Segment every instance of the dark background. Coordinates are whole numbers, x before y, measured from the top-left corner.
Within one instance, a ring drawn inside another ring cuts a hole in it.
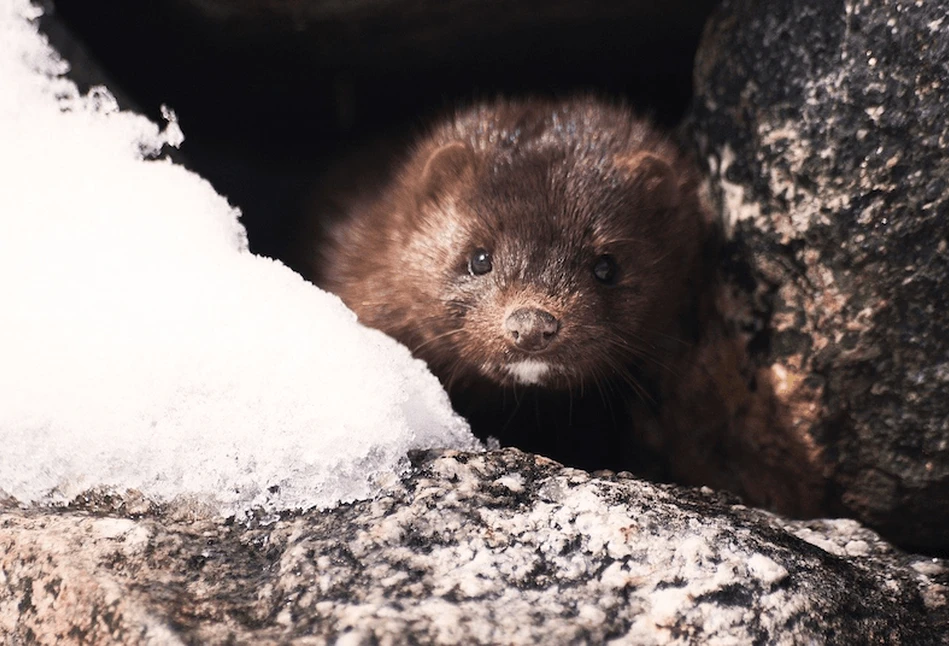
[[[82,85],[105,81],[124,105],[158,120],[163,103],[175,110],[186,139],[177,158],[206,178],[243,212],[253,252],[286,259],[298,220],[308,205],[308,192],[315,179],[344,152],[362,140],[421,126],[427,118],[456,104],[497,95],[594,93],[625,99],[663,125],[674,126],[681,120],[690,101],[692,63],[703,24],[717,0],[624,1],[398,0],[47,0],[44,30],[74,66],[73,77]]]

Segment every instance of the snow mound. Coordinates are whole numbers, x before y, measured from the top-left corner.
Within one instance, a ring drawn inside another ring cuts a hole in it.
[[[479,446],[435,379],[406,349],[379,332],[362,327],[336,297],[316,289],[280,263],[249,253],[238,212],[202,178],[167,160],[153,159],[165,145],[178,145],[183,138],[171,113],[163,130],[142,116],[122,111],[104,87],[83,95],[63,75],[68,69],[32,23],[40,11],[24,0],[0,0],[0,267],[0,492],[23,502],[68,500],[88,488],[134,489],[159,502],[192,496],[213,504],[222,514],[240,514],[256,507],[282,509],[326,506],[371,495],[378,481],[406,469],[406,452],[414,448]]]

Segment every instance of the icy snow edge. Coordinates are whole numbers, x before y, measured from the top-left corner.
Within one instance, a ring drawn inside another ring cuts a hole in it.
[[[370,496],[380,481],[407,469],[406,451],[426,447],[478,448],[464,421],[452,412],[446,394],[425,366],[389,337],[361,326],[337,298],[315,288],[280,263],[250,254],[238,213],[206,181],[167,160],[148,160],[166,145],[179,145],[183,137],[172,117],[164,130],[140,115],[120,111],[112,95],[102,87],[84,96],[63,75],[69,67],[50,47],[33,22],[42,12],[25,0],[0,0],[0,273],[0,492],[21,502],[65,501],[88,489],[138,490],[151,500],[197,499],[228,516],[259,508],[270,510],[319,507]]]

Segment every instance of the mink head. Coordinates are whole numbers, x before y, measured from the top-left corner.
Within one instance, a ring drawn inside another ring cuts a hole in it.
[[[385,305],[360,311],[360,302],[349,302],[366,323],[387,331],[406,343],[447,385],[472,378],[557,389],[579,388],[617,378],[632,379],[631,370],[661,366],[664,340],[674,336],[673,323],[684,297],[702,229],[692,175],[672,145],[648,125],[622,110],[591,101],[563,103],[493,104],[459,115],[424,139],[379,208],[386,210],[373,234],[385,248],[375,276],[361,278],[377,285],[373,302],[387,301]]]

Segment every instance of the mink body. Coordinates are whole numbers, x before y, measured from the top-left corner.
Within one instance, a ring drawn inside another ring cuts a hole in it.
[[[535,100],[484,103],[439,121],[398,154],[377,183],[350,181],[360,190],[317,207],[321,217],[314,238],[307,241],[309,278],[340,296],[365,324],[391,334],[426,362],[446,387],[457,410],[468,418],[475,432],[585,468],[632,469],[662,477],[641,439],[645,430],[632,428],[633,420],[662,407],[662,384],[695,334],[696,294],[703,279],[700,258],[710,225],[697,193],[697,172],[667,136],[625,108],[588,98],[555,102]]]

